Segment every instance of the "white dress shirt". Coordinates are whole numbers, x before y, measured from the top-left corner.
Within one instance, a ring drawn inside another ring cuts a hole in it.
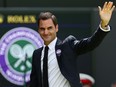
[[[62,75],[60,70],[59,67],[56,56],[55,50],[55,46],[57,39],[56,37],[48,46],[49,47],[48,54],[48,75],[49,83],[49,87],[70,87],[70,85],[67,79]],[[44,53],[44,49],[43,47],[41,58],[41,67],[43,73],[43,61]],[[45,45],[44,46],[45,48]]]

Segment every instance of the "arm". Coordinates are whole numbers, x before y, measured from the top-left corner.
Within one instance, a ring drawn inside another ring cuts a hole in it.
[[[102,9],[99,5],[98,8],[99,6],[99,13],[101,20],[100,26],[99,29],[97,29],[93,35],[91,37],[82,39],[83,40],[76,40],[76,38],[70,37],[74,39],[70,39],[73,41],[71,41],[71,45],[69,46],[72,46],[73,49],[76,50],[77,54],[78,52],[78,55],[85,53],[89,51],[91,51],[97,47],[103,40],[104,38],[107,34],[110,29],[109,30],[109,26],[106,25],[108,25],[111,18],[112,13],[115,7],[114,5],[113,7],[113,2],[109,2],[107,3],[106,1]],[[103,31],[108,31],[106,32]]]
[[[102,8],[99,6],[98,5],[99,10],[99,14],[101,19],[101,23],[100,24],[102,29],[108,29],[106,28],[109,23],[110,19],[111,19],[112,13],[115,7],[113,4],[113,2],[108,1],[110,2],[105,2],[103,8]]]

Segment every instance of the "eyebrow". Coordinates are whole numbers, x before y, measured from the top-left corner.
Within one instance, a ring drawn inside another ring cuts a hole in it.
[[[49,26],[48,29],[53,27],[51,26]]]
[[[53,27],[54,26],[50,26],[48,27],[46,28],[48,29]],[[39,29],[46,29],[44,27],[40,27]]]

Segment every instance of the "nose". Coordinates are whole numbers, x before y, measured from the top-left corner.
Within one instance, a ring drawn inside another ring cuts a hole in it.
[[[45,28],[44,34],[48,34],[48,30],[46,29]]]

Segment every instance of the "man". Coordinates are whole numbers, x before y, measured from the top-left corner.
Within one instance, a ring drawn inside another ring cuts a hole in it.
[[[112,13],[115,7],[114,5],[113,7],[113,2],[105,2],[105,3],[102,9],[99,5],[98,9],[99,8],[100,19],[101,18],[100,26],[96,31],[91,37],[80,40],[78,40],[73,36],[71,36],[71,35],[64,40],[65,41],[60,41],[57,36],[58,29],[58,25],[56,17],[52,13],[48,12],[44,12],[40,13],[38,21],[38,25],[39,27],[38,31],[44,42],[44,46],[42,48],[35,50],[33,54],[32,65],[32,70],[30,78],[30,87],[82,87],[82,84],[81,86],[79,75],[76,69],[76,60],[78,55],[85,53],[92,50],[100,44],[103,39],[110,30],[108,25],[111,18]],[[46,57],[48,57],[47,64],[45,62]],[[43,55],[46,53],[47,53],[45,56]],[[47,71],[47,75],[46,73]],[[46,69],[47,68],[49,69]]]

